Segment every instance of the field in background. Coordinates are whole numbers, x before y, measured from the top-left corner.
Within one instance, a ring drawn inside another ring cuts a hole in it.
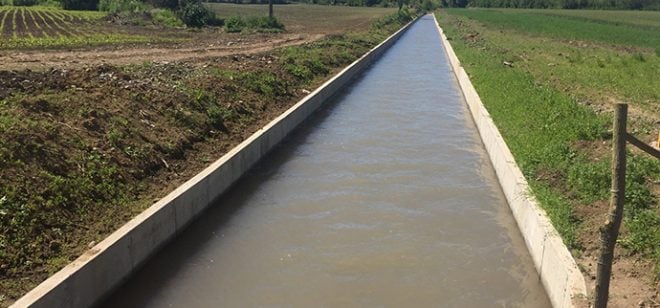
[[[450,9],[439,12],[439,21],[481,97],[522,169],[536,196],[578,261],[589,283],[594,281],[598,246],[598,229],[604,222],[608,204],[610,180],[611,112],[613,102],[626,102],[630,104],[629,131],[649,143],[657,138],[660,114],[660,12],[644,12],[555,10],[469,9]],[[625,307],[653,307],[660,277],[660,161],[634,151],[628,158],[625,218],[617,252],[611,291],[611,305]]]
[[[657,28],[660,27],[660,12],[656,11],[639,11],[635,10],[627,11],[601,10],[549,10],[539,11],[537,10],[532,12],[544,14],[581,18],[604,22],[610,24],[619,25],[648,26]]]
[[[287,5],[274,5],[274,16],[284,24],[288,32],[317,33],[333,34],[334,33],[342,33],[348,31],[368,30],[369,25],[376,19],[385,15],[396,12],[396,8],[371,8],[365,7],[331,6],[296,4],[291,4]],[[260,15],[265,16],[268,14],[268,5],[256,5],[216,3],[208,3],[207,5],[221,18],[227,18],[234,15],[247,16],[256,16]]]
[[[68,11],[52,7],[9,7],[0,7],[0,49],[44,48],[61,47],[85,47],[93,45],[124,43],[134,43],[155,41],[147,36],[127,33],[109,25],[104,26],[102,20],[108,13],[93,11]]]
[[[496,49],[499,57],[525,69],[537,79],[552,84],[555,88],[565,90],[577,96],[580,101],[605,107],[614,101],[625,101],[635,106],[638,112],[645,112],[650,120],[657,119],[660,114],[660,65],[660,12],[549,10],[476,9],[472,10],[449,10],[450,15],[480,22],[466,29],[471,44],[483,39],[489,48]]]

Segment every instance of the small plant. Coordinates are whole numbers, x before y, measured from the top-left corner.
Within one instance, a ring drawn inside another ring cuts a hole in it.
[[[225,20],[225,31],[229,33],[233,33],[240,32],[244,29],[246,25],[244,20],[239,16],[231,16]]]
[[[279,31],[284,30],[285,26],[274,17],[262,16],[264,17],[251,17],[247,19],[246,23],[248,28],[258,30],[256,31],[270,30]]]
[[[225,26],[225,31],[230,33],[239,32],[246,30],[253,30],[257,32],[279,32],[284,30],[285,26],[274,17],[269,17],[265,16],[261,17],[256,17],[256,16],[244,18],[240,16],[231,16],[224,22]]]
[[[207,114],[209,118],[210,123],[214,128],[226,131],[225,121],[228,120],[233,116],[233,112],[229,109],[217,105],[213,105],[207,110]]]
[[[153,9],[151,13],[154,23],[168,27],[181,27],[185,25],[182,20],[178,18],[174,12],[168,9]]]
[[[267,72],[259,73],[247,72],[238,77],[248,88],[255,92],[268,96],[285,95],[287,92],[287,86],[285,81],[279,78],[274,74]]]

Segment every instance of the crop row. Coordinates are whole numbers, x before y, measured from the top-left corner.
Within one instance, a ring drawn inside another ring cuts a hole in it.
[[[89,26],[94,17],[89,15],[80,14],[76,14],[66,11],[49,9],[21,8],[11,8],[0,9],[0,36],[3,40],[12,39],[56,38],[84,36],[95,34]]]

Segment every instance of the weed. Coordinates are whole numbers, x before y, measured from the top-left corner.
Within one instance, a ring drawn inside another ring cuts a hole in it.
[[[288,93],[288,86],[286,82],[274,74],[269,72],[253,73],[255,72],[248,72],[242,74],[238,77],[239,81],[245,84],[246,87],[260,94],[262,94],[268,97],[279,96],[284,95]]]
[[[207,114],[209,118],[211,125],[217,129],[222,129],[220,130],[226,131],[227,129],[225,125],[225,122],[232,119],[235,116],[232,110],[217,105],[213,105],[207,110]]]
[[[240,32],[244,29],[246,25],[244,19],[239,16],[230,16],[232,17],[227,18],[224,23],[225,29],[226,32],[231,33]]]
[[[239,32],[248,30],[258,32],[280,32],[285,29],[284,25],[274,17],[262,16],[255,16],[245,17],[234,15],[225,20],[224,24],[226,32]]]
[[[116,147],[121,148],[122,142],[122,141],[125,137],[123,133],[119,130],[115,128],[112,128],[107,134],[107,139],[110,143],[111,144]]]
[[[181,27],[185,25],[176,15],[173,11],[166,9],[155,9],[150,12],[155,23],[161,25],[168,27]]]

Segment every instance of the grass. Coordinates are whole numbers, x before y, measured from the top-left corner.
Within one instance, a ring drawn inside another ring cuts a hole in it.
[[[609,19],[601,15],[597,19],[591,15],[570,13],[566,14],[565,11],[494,9],[471,9],[467,10],[453,10],[452,15],[468,17],[499,28],[510,29],[551,38],[567,40],[587,40],[609,45],[613,44],[617,45],[642,47],[655,49],[660,46],[660,21],[660,12],[646,12],[649,16],[655,18],[642,25],[631,21],[624,26],[621,25],[621,19],[628,20],[636,20],[614,14],[608,16],[617,16],[617,19]],[[602,22],[594,22],[595,19]]]
[[[348,30],[353,31],[364,31],[368,30],[372,22],[385,15],[396,12],[396,9],[390,8],[378,8],[335,6],[312,5],[300,4],[290,4],[286,5],[274,5],[274,15],[280,22],[286,26],[287,31],[304,33],[308,34],[325,33],[344,33]],[[217,17],[227,19],[233,16],[268,16],[268,5],[247,5],[223,3],[207,3],[208,7],[216,13]]]
[[[588,19],[565,22],[563,17],[546,16],[543,10],[451,10],[451,15],[467,20],[474,20],[480,22],[471,26],[471,34],[480,33],[471,40],[487,39],[489,48],[495,49],[502,58],[524,68],[538,81],[550,84],[557,89],[567,90],[580,101],[587,104],[598,104],[602,102],[622,101],[627,102],[646,113],[652,118],[656,118],[660,112],[660,78],[656,78],[660,67],[660,58],[656,54],[658,49],[647,47],[660,42],[660,28],[653,32],[638,28],[625,26],[607,25],[592,22]],[[660,20],[660,12],[644,12],[655,14]],[[626,38],[619,40],[615,33]],[[501,35],[492,30],[505,31]],[[571,36],[576,39],[581,41],[571,41]],[[537,22],[541,17],[545,22]]]
[[[443,10],[439,15],[439,21],[526,177],[534,193],[568,246],[578,252],[587,244],[581,234],[588,228],[599,228],[594,225],[585,225],[588,219],[583,213],[607,203],[610,181],[609,152],[611,117],[607,111],[611,101],[627,101],[641,118],[631,121],[631,131],[648,137],[658,133],[643,118],[657,119],[660,99],[659,60],[648,47],[660,41],[660,32],[649,32],[647,28],[656,26],[652,20],[641,26],[631,26],[635,21],[617,26],[628,15],[622,14],[612,21],[603,16],[595,23],[592,12],[568,11],[566,16],[554,16],[565,11],[515,10]],[[641,255],[654,261],[656,269],[660,270],[660,234],[657,197],[652,194],[652,187],[660,181],[660,162],[644,155],[630,154],[628,169],[624,231],[621,242],[628,253]],[[511,67],[503,64],[504,60],[513,63]],[[569,40],[581,40],[577,44]]]
[[[13,38],[0,41],[0,49],[28,49],[51,48],[56,48],[82,46],[89,46],[115,44],[137,43],[158,42],[167,42],[170,40],[164,39],[159,39],[155,40],[145,36],[141,36],[121,34],[90,34],[92,35],[80,36],[59,37],[39,38],[34,37],[18,38]]]
[[[281,23],[275,17],[271,18],[267,16],[249,16],[245,17],[238,15],[227,18],[224,22],[225,31],[230,33],[247,31],[264,32],[281,32],[285,30],[285,26]]]

